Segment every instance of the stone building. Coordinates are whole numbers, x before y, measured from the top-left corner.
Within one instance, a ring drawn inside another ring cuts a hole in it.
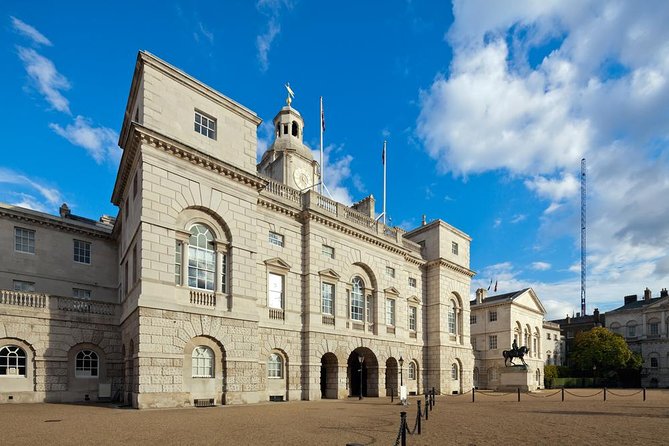
[[[612,331],[624,337],[631,350],[641,355],[643,360],[641,375],[641,385],[645,387],[669,387],[669,293],[666,288],[662,289],[658,297],[653,298],[651,290],[646,287],[643,299],[639,300],[636,295],[625,296],[623,306],[610,311],[606,312],[606,326]]]
[[[595,308],[592,315],[577,313],[573,316],[566,315],[565,319],[559,319],[551,321],[560,327],[561,336],[564,342],[563,355],[563,365],[571,366],[571,354],[574,348],[576,336],[583,331],[588,331],[593,328],[598,327],[603,327],[605,323],[605,314],[601,314],[597,308]]]
[[[561,344],[559,326],[545,321],[546,311],[536,293],[530,288],[498,295],[488,296],[486,290],[481,288],[476,291],[476,298],[470,302],[470,323],[471,341],[475,356],[475,363],[473,375],[474,385],[479,388],[496,389],[500,387],[500,375],[505,366],[503,350],[511,350],[514,339],[519,347],[526,346],[529,350],[524,359],[528,366],[528,370],[533,374],[534,382],[533,388],[543,387],[543,365],[548,364],[559,363],[561,356],[560,348]],[[519,365],[519,360],[515,357],[514,362]]]
[[[3,254],[0,269],[0,401],[76,401],[106,397],[121,399],[137,408],[246,403],[270,400],[303,400],[396,394],[400,380],[415,394],[432,387],[445,394],[471,389],[474,364],[469,332],[470,237],[439,219],[408,232],[376,221],[373,196],[348,207],[316,192],[320,168],[303,140],[304,119],[288,102],[274,118],[275,140],[257,165],[257,128],[261,121],[253,112],[147,52],[139,52],[119,140],[123,153],[111,199],[120,209],[117,217],[94,221],[72,215],[64,206],[59,217],[5,205],[0,208],[0,237]]]

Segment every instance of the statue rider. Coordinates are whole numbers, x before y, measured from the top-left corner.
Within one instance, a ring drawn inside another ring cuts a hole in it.
[[[516,338],[513,339],[512,348],[513,352],[517,354],[518,352],[518,347]]]

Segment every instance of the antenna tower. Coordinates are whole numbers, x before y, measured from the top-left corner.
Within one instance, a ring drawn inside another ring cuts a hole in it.
[[[586,159],[582,157],[581,164],[581,315],[586,315]]]

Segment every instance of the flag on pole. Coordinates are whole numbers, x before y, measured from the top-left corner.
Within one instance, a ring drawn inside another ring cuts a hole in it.
[[[321,106],[321,117],[322,131],[325,132],[326,128],[324,114],[324,110]]]
[[[382,152],[382,161],[385,166],[386,158],[386,148],[385,144],[384,144]]]
[[[497,292],[498,284],[497,280],[496,282],[495,280],[494,292]]]
[[[491,277],[489,285],[487,288],[487,291],[491,291],[490,290],[492,286],[492,281],[493,281]]]

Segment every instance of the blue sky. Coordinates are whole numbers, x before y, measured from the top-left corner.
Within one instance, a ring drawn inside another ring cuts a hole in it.
[[[336,198],[349,204],[373,193],[381,212],[382,182],[381,148],[384,138],[388,141],[388,212],[393,224],[409,229],[420,224],[422,216],[443,219],[472,236],[471,268],[477,272],[471,291],[497,280],[499,293],[533,286],[553,319],[580,309],[580,160],[585,155],[588,165],[588,312],[616,308],[625,294],[641,294],[647,285],[655,295],[669,284],[669,150],[669,4],[662,1],[512,1],[388,1],[383,3],[351,1],[317,2],[278,0],[211,2],[29,2],[9,0],[0,5],[0,37],[3,155],[0,165],[0,201],[54,213],[64,201],[78,214],[94,218],[118,212],[109,202],[121,151],[116,144],[138,49],[147,50],[255,111],[264,120],[258,131],[260,151],[270,142],[272,118],[285,101],[284,83],[289,82],[297,95],[292,105],[305,117],[305,143],[318,149],[319,95],[324,97],[326,124],[326,183]]]

